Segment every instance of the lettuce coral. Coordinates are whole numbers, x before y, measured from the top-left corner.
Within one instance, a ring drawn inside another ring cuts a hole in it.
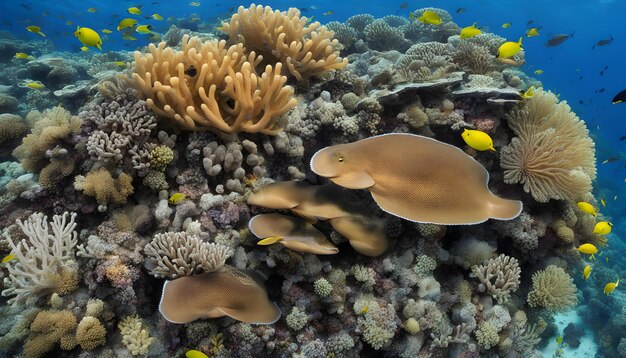
[[[539,271],[534,273],[532,279],[532,289],[528,295],[528,304],[532,307],[543,307],[551,311],[560,311],[565,310],[577,304],[576,288],[570,275],[561,268],[550,264],[545,270]]]

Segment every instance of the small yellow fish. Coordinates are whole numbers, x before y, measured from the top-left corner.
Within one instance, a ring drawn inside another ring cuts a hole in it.
[[[594,255],[598,252],[596,246],[590,243],[580,245],[577,249],[578,251],[584,254],[591,255],[589,259],[595,259]]]
[[[129,41],[133,41],[137,40],[136,38],[129,35],[124,35],[122,38],[125,40]]]
[[[140,25],[134,30],[138,33],[143,34],[147,34],[151,33],[151,30],[152,26],[150,25]]]
[[[77,29],[74,34],[80,42],[87,46],[92,46],[96,47],[100,50],[102,50],[102,42],[100,37],[97,32],[90,28],[77,26]]]
[[[605,260],[608,264],[609,260],[609,257],[607,256],[606,255]]]
[[[157,41],[161,39],[161,36],[159,34],[155,33],[151,33],[148,37],[151,41]]]
[[[283,237],[277,236],[272,236],[261,240],[257,242],[257,245],[268,246],[266,245],[271,245],[275,243],[277,243],[284,239]]]
[[[605,221],[601,221],[597,223],[596,224],[593,230],[593,233],[599,235],[606,235],[610,233],[612,229],[612,224],[609,222]]]
[[[185,357],[188,358],[208,358],[208,356],[204,353],[200,351],[196,350],[190,350],[185,353]]]
[[[334,14],[334,11],[327,11],[325,12],[321,15],[326,16]]]
[[[582,211],[588,214],[595,216],[597,215],[597,213],[594,207],[590,204],[586,202],[582,202],[582,201],[577,203],[578,208]]]
[[[150,16],[155,20],[159,21],[163,20],[163,17],[160,15],[156,13]]]
[[[88,7],[87,12],[92,13],[96,13],[97,11],[97,9],[93,7],[90,8],[89,9]]]
[[[585,280],[590,276],[591,271],[591,267],[590,265],[586,265],[583,271],[583,275],[582,275]]]
[[[562,344],[563,340],[563,337],[562,336],[558,336],[557,338],[556,336],[556,342],[558,345]]]
[[[111,30],[107,29],[102,29],[101,31],[106,34],[111,34],[112,32]]]
[[[442,19],[440,17],[436,12],[428,10],[425,10],[421,16],[416,19],[422,23],[434,25],[439,25],[442,23]]]
[[[526,37],[532,37],[539,36],[539,29],[535,27],[528,29],[526,33]]]
[[[512,57],[521,51],[522,47],[522,37],[520,37],[518,41],[519,42],[515,42],[511,41],[503,43],[499,48],[497,57],[500,58],[510,58]]]
[[[42,89],[46,86],[40,82],[30,82],[26,84],[26,87],[33,89]]]
[[[39,26],[35,26],[34,25],[26,27],[27,31],[37,34],[43,37],[47,37],[46,36],[42,31],[41,33],[41,29]]]
[[[369,311],[369,307],[368,306],[364,306],[359,313],[359,314],[363,315],[361,314],[365,314]]]
[[[18,59],[34,59],[34,57],[25,53],[21,52],[17,52],[14,57]]]
[[[6,263],[16,258],[15,254],[11,253],[7,255],[2,259],[1,263]]]
[[[130,18],[124,18],[126,19],[121,20],[117,28],[118,31],[124,28],[131,27],[137,23],[137,20]]]
[[[544,71],[540,69],[536,70],[535,69],[534,74],[540,75],[544,73]]]
[[[69,20],[67,20],[66,23],[66,25],[73,25],[74,24],[73,21]]]
[[[186,195],[181,193],[174,193],[168,200],[169,203],[176,205],[182,203],[185,199],[186,201]]]
[[[126,67],[127,63],[126,65],[126,62],[122,61],[113,61],[115,62],[111,62],[114,64],[121,67]]]
[[[524,92],[520,92],[521,97],[525,98],[526,99],[531,98],[535,96],[534,91],[534,86],[531,86],[528,90]]]
[[[491,137],[486,133],[478,130],[474,130],[464,129],[464,132],[462,133],[462,137],[466,144],[472,148],[479,151],[485,151],[487,150],[496,151],[493,145],[493,141]]]
[[[219,31],[224,32],[224,25],[227,23],[222,23],[222,24],[218,26],[217,25],[215,29]]]
[[[139,7],[131,7],[127,9],[127,12],[134,15],[140,15],[141,13],[141,11]]]
[[[477,22],[475,22],[470,26],[468,26],[462,29],[460,33],[460,37],[461,39],[470,38],[482,34],[481,30],[476,27]]]
[[[600,200],[602,205],[604,206],[602,207],[606,207],[606,203],[604,199],[601,198]]]
[[[197,7],[201,5],[201,3],[196,1],[193,1],[188,4],[191,6],[195,6]]]
[[[619,282],[619,277],[616,282],[611,282],[606,284],[604,288],[604,294],[608,295],[614,291],[618,286]]]
[[[500,26],[504,29],[510,28],[512,25],[512,24],[508,22],[501,25],[503,26]]]
[[[80,49],[80,50],[85,52],[89,51],[89,48],[86,46],[82,46]]]

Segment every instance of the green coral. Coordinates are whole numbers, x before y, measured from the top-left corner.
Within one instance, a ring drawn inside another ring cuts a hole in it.
[[[477,340],[478,346],[486,350],[487,350],[497,345],[499,341],[499,336],[496,327],[489,322],[485,322],[476,329],[474,333]]]
[[[543,307],[551,311],[562,311],[574,306],[577,302],[576,291],[576,287],[571,276],[561,268],[554,265],[549,265],[545,270],[539,271],[534,273],[532,278],[533,286],[532,290],[528,293],[528,304],[532,307]]]
[[[150,166],[153,169],[159,171],[164,171],[169,164],[171,163],[174,158],[174,154],[171,148],[165,145],[160,145],[152,150],[150,154],[151,155]]]
[[[317,295],[321,297],[328,297],[332,292],[333,287],[332,286],[325,278],[321,278],[317,280],[316,280],[314,284],[314,290]]]

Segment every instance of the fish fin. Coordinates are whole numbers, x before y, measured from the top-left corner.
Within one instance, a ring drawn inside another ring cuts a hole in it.
[[[521,47],[522,44],[523,36],[521,36],[518,41],[518,43]]]
[[[257,245],[260,245],[265,246],[280,242],[284,238],[277,236],[273,236],[261,240],[257,242]]]
[[[102,49],[101,44],[98,44],[96,45],[99,50],[102,51]]]
[[[489,193],[487,213],[491,219],[492,218],[502,220],[510,220],[515,218],[520,215],[523,205],[521,201],[500,198],[492,193]]]
[[[336,184],[345,188],[352,189],[366,189],[372,187],[375,183],[373,178],[367,173],[363,171],[355,171],[355,172],[344,174],[338,177],[330,178],[331,181]]]
[[[43,37],[47,37],[46,36],[43,32],[40,31],[37,33]]]

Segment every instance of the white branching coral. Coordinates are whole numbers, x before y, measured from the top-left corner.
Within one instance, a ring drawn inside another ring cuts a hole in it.
[[[152,241],[145,246],[144,250],[149,259],[154,267],[150,269],[151,274],[158,278],[167,278],[172,279],[200,272],[211,272],[216,271],[223,267],[227,259],[233,255],[233,250],[227,246],[220,244],[203,242],[196,236],[189,235],[185,232],[168,232],[164,233],[156,234]]]
[[[17,220],[16,222],[27,238],[15,242],[9,237],[7,241],[11,248],[11,252],[15,256],[15,260],[8,262],[6,266],[10,275],[3,280],[5,288],[2,292],[2,296],[16,296],[7,301],[12,304],[22,303],[33,296],[41,296],[55,292],[62,295],[75,289],[77,285],[77,275],[74,248],[77,243],[77,234],[74,230],[77,224],[75,223],[76,213],[64,213],[60,215],[53,215],[53,221],[49,223],[46,216],[41,213],[34,213],[25,221]]]
[[[122,336],[122,342],[128,349],[133,356],[147,354],[150,346],[154,339],[149,333],[146,326],[145,328],[142,321],[138,315],[132,315],[122,319],[118,325],[118,327]]]
[[[471,276],[476,277],[480,282],[478,289],[481,292],[485,292],[490,295],[500,303],[508,301],[511,292],[515,292],[519,287],[521,270],[518,263],[517,259],[502,254],[495,258],[486,260],[481,266],[472,266],[472,272]]]

